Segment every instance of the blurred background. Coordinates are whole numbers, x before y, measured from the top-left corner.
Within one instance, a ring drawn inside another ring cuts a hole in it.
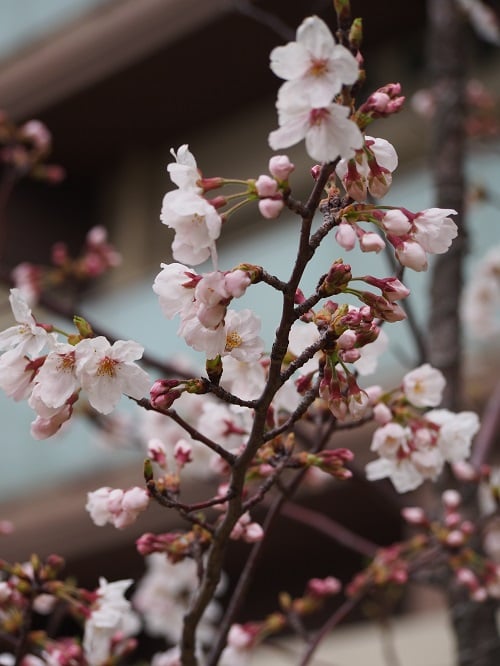
[[[170,261],[171,232],[158,221],[162,197],[171,186],[166,169],[171,149],[187,142],[205,176],[253,178],[266,171],[270,152],[266,135],[276,127],[275,96],[280,83],[267,67],[271,49],[290,40],[304,17],[315,12],[334,28],[331,0],[257,1],[217,0],[2,0],[0,7],[0,106],[16,123],[35,118],[43,121],[54,135],[51,160],[63,166],[68,176],[58,185],[24,181],[15,190],[4,213],[8,228],[2,264],[10,270],[22,261],[47,264],[53,242],[63,239],[76,254],[91,226],[104,225],[124,261],[111,275],[87,292],[79,312],[117,337],[137,339],[157,359],[185,356],[188,363],[200,363],[175,336],[177,324],[163,318],[150,286],[162,263]],[[103,485],[122,487],[142,484],[141,461],[145,452],[135,450],[125,431],[120,442],[105,443],[90,422],[78,422],[54,439],[36,443],[29,435],[30,409],[1,396],[0,401],[0,517],[14,521],[16,534],[2,540],[2,558],[24,560],[33,550],[43,555],[55,551],[64,556],[83,584],[96,585],[96,571],[113,579],[128,576],[142,566],[133,546],[134,537],[147,530],[166,529],[172,517],[154,508],[125,532],[95,527],[83,509],[87,492]],[[401,161],[391,191],[384,201],[418,211],[434,204],[429,167],[429,122],[412,108],[411,95],[429,85],[425,2],[351,1],[354,16],[363,16],[366,77],[364,95],[389,82],[400,81],[408,102],[400,114],[377,122],[368,131],[394,143]],[[286,543],[287,565],[270,542],[263,565],[274,573],[266,579],[266,594],[256,587],[245,611],[249,615],[271,611],[280,589],[302,592],[304,579],[295,575],[311,557],[303,539],[314,549],[314,576],[339,575],[347,579],[360,566],[361,558],[310,530],[305,533],[284,517],[275,542]],[[244,261],[259,264],[281,277],[287,276],[294,253],[296,220],[289,216],[268,222],[249,206],[226,227],[219,244],[222,270]],[[320,495],[310,492],[305,504],[318,508],[379,544],[389,543],[400,535],[399,504],[385,486],[375,492],[361,477],[348,486],[333,483]],[[469,273],[485,250],[499,241],[500,161],[498,135],[472,143],[467,167],[471,183],[487,194],[471,205]],[[466,45],[470,78],[478,78],[495,99],[500,95],[500,57],[498,47],[475,39],[470,29]],[[500,365],[492,352],[493,347],[469,345],[469,402],[478,405]],[[390,327],[397,339],[396,352],[384,359],[384,372],[368,380],[389,385],[415,357],[409,333],[403,324]],[[311,186],[310,163],[301,146],[287,151],[297,167],[291,181],[295,198],[305,198]],[[255,307],[271,335],[275,327],[275,304],[262,287],[250,291],[243,307]],[[412,298],[419,322],[425,322],[427,280],[418,274]],[[345,256],[354,266],[361,259],[364,273],[388,274],[381,257]],[[355,447],[360,466],[369,459],[369,431],[339,443]],[[321,268],[309,276],[309,287],[339,254],[337,247],[325,244],[318,259]],[[244,548],[235,545],[228,572],[236,578]],[[6,290],[2,297],[2,326],[12,324]]]

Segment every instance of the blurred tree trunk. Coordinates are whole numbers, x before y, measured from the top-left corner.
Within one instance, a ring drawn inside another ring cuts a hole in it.
[[[462,346],[459,313],[463,279],[463,261],[467,248],[467,232],[465,214],[466,187],[464,169],[465,145],[465,78],[467,55],[465,25],[456,0],[427,0],[429,30],[428,60],[433,82],[433,93],[436,107],[430,156],[435,188],[435,206],[454,209],[460,213],[454,218],[459,228],[459,235],[447,253],[436,257],[432,278],[428,342],[428,361],[441,370],[448,382],[442,406],[452,410],[460,409],[462,399]],[[500,643],[495,616],[495,603],[476,604],[450,581],[448,588],[448,600],[457,648],[457,665],[462,666],[498,666],[500,662]]]
[[[428,59],[430,72],[433,80],[433,93],[436,109],[433,124],[433,131],[430,157],[435,189],[435,203],[437,207],[457,210],[458,215],[453,217],[459,228],[458,238],[454,240],[448,252],[435,258],[432,280],[428,346],[428,361],[444,374],[447,384],[442,406],[455,410],[461,404],[461,335],[459,315],[459,308],[463,279],[463,259],[466,251],[467,237],[465,214],[465,183],[464,166],[465,144],[465,74],[467,55],[464,25],[456,0],[428,0],[429,41]]]

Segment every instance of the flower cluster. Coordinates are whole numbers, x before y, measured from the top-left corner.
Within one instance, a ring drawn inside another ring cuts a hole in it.
[[[275,150],[293,145],[305,138],[307,154],[319,162],[330,162],[339,157],[350,159],[363,144],[363,137],[357,125],[349,119],[350,112],[349,107],[336,103],[335,99],[344,86],[351,86],[357,81],[359,74],[358,62],[347,48],[337,43],[325,23],[316,16],[306,18],[297,31],[296,41],[274,49],[271,54],[271,69],[276,75],[285,80],[279,91],[277,104],[279,128],[269,135],[270,146]]]
[[[88,498],[86,508],[95,524],[101,526],[110,523],[115,527],[121,529],[135,522],[139,514],[147,508],[149,503],[149,497],[147,491],[138,487],[134,487],[124,491],[120,489],[113,489],[109,487],[102,487],[95,491],[88,493]]]
[[[232,299],[241,297],[252,281],[248,271],[238,269],[226,272],[216,271],[199,276],[188,267],[178,263],[162,264],[162,270],[155,279],[153,289],[158,296],[163,313],[169,318],[179,314],[181,321],[178,333],[194,349],[205,352],[209,360],[219,356],[231,355],[235,358],[246,362],[258,360],[262,354],[263,342],[258,335],[260,328],[260,319],[247,309],[239,312],[227,309]]]
[[[456,583],[468,590],[472,599],[477,602],[484,602],[487,598],[500,599],[500,565],[496,562],[487,558],[472,549],[471,538],[476,532],[476,525],[465,517],[461,511],[462,499],[459,492],[453,489],[448,489],[441,496],[442,506],[442,517],[438,520],[432,520],[421,507],[406,507],[402,512],[403,516],[410,525],[420,528],[426,536],[428,546],[438,543],[446,555],[446,562]]]
[[[143,348],[133,341],[117,341],[112,345],[102,336],[91,338],[79,336],[67,336],[74,344],[59,341],[51,325],[38,324],[19,290],[11,289],[10,302],[17,324],[0,333],[0,350],[5,351],[0,358],[0,387],[10,396],[17,400],[26,399],[37,415],[32,425],[32,435],[39,440],[53,435],[70,418],[80,391],[84,389],[92,407],[104,414],[110,413],[115,407],[123,393],[139,399],[149,391],[150,380],[146,372],[133,362],[142,356]],[[88,326],[82,319],[76,322],[84,333],[89,333]]]
[[[476,413],[464,411],[457,414],[445,409],[435,409],[422,413],[419,409],[439,406],[445,382],[442,374],[427,363],[406,374],[400,389],[386,394],[380,391],[373,408],[374,418],[380,425],[373,435],[371,449],[380,456],[379,460],[370,462],[365,469],[369,480],[376,480],[389,477],[399,493],[415,489],[426,479],[436,480],[446,462],[455,463],[465,460],[469,456],[472,439],[479,429],[479,421]]]
[[[457,225],[449,216],[458,213],[452,209],[431,208],[414,213],[402,208],[395,208],[384,210],[360,204],[346,207],[336,234],[336,240],[346,250],[353,250],[357,239],[363,251],[379,251],[385,247],[385,241],[377,234],[367,232],[359,226],[359,222],[372,222],[394,248],[396,257],[401,264],[416,271],[425,271],[428,266],[428,254],[445,254],[458,233]]]

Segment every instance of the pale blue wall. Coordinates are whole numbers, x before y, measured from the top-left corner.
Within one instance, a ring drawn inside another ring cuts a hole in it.
[[[68,22],[75,19],[96,6],[106,4],[110,0],[0,0],[0,58],[5,57],[37,40],[45,37],[55,29],[59,28]]]

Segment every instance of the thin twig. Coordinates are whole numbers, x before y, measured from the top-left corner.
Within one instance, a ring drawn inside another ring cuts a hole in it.
[[[140,399],[130,398],[138,405],[149,411],[154,411],[169,417],[179,425],[195,440],[201,442],[224,459],[229,465],[233,466],[236,460],[236,456],[228,451],[223,447],[201,433],[186,421],[174,410],[169,409],[163,410],[153,407],[149,399],[145,398]]]

